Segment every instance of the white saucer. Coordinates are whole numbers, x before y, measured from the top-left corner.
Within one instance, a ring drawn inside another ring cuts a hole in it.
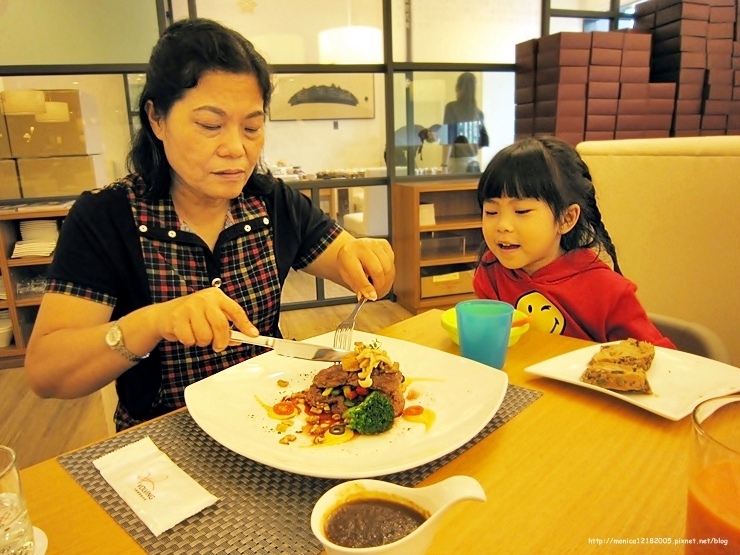
[[[40,529],[34,526],[33,528],[34,534],[34,555],[43,555],[46,553],[48,546],[48,539],[46,534]]]

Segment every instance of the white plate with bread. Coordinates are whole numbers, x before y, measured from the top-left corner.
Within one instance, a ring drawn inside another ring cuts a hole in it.
[[[654,347],[654,358],[643,366],[649,367],[645,372],[647,383],[642,380],[610,380],[605,375],[610,369],[608,364],[595,370],[593,365],[594,357],[598,359],[604,348],[618,344],[618,342],[594,345],[564,354],[525,368],[526,373],[554,379],[601,392],[620,399],[671,420],[677,421],[689,415],[697,404],[706,399],[740,391],[740,368],[688,353],[661,347]],[[633,387],[650,391],[621,391],[582,381],[589,378],[593,381],[618,388],[626,382],[625,387]],[[627,361],[639,372],[638,363]],[[636,377],[628,371],[628,378]]]

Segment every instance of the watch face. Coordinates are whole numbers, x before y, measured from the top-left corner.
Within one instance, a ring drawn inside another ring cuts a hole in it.
[[[110,327],[106,335],[106,343],[110,346],[116,346],[120,343],[122,334],[120,328],[114,325]]]

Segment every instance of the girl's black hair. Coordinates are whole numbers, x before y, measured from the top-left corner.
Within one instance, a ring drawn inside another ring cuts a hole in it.
[[[621,273],[617,259],[616,250],[604,225],[596,200],[596,194],[588,167],[574,148],[563,141],[553,137],[525,138],[501,150],[494,156],[481,176],[478,187],[478,201],[482,210],[485,200],[504,197],[515,198],[533,198],[547,203],[552,210],[556,221],[560,221],[570,204],[579,204],[581,212],[578,221],[572,229],[561,237],[561,248],[566,251],[582,248],[604,249],[611,258],[615,271]]]
[[[146,196],[154,199],[167,197],[171,180],[171,168],[165,154],[162,142],[155,136],[150,124],[146,109],[147,102],[151,100],[158,116],[166,117],[173,105],[183,97],[188,89],[195,87],[204,74],[211,71],[220,71],[238,74],[255,75],[263,96],[263,110],[268,111],[272,89],[269,66],[263,57],[256,51],[251,42],[235,31],[209,19],[196,18],[177,21],[166,29],[152,50],[146,75],[146,82],[139,99],[139,116],[141,127],[134,137],[127,161],[128,169],[140,174],[146,186]]]

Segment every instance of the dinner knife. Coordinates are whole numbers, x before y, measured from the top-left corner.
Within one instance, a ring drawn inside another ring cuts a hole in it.
[[[347,351],[298,341],[281,339],[265,336],[250,337],[240,332],[231,330],[231,339],[233,342],[244,343],[271,348],[278,354],[284,356],[309,360],[321,361],[338,362],[351,352]]]

